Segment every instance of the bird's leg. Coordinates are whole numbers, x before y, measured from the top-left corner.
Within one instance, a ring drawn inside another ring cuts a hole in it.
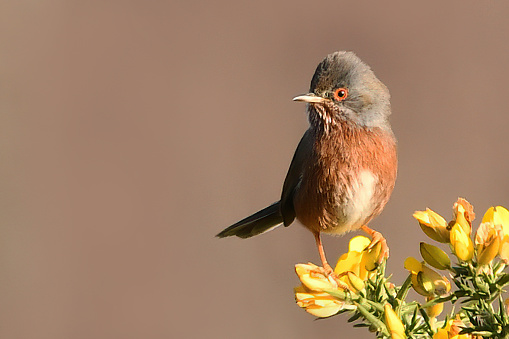
[[[360,228],[369,235],[371,236],[372,240],[369,246],[367,247],[370,249],[376,245],[378,243],[382,244],[381,245],[381,252],[379,262],[380,264],[385,258],[386,260],[389,256],[389,248],[386,240],[381,233],[374,230],[365,225],[364,225]]]
[[[318,249],[321,261],[322,261],[322,267],[324,268],[325,272],[327,275],[331,275],[333,273],[333,269],[332,268],[328,263],[326,259],[325,253],[319,232],[313,232]]]

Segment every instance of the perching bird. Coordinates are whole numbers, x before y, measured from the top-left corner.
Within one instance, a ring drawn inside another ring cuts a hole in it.
[[[389,91],[368,66],[353,53],[341,51],[330,54],[318,65],[311,82],[309,94],[297,96],[293,100],[307,103],[307,112],[310,125],[298,145],[283,185],[281,200],[221,231],[217,236],[221,238],[231,236],[247,238],[266,232],[282,224],[289,226],[296,218],[314,234],[323,266],[330,274],[332,270],[327,262],[320,237],[321,232],[340,235],[353,230],[362,229],[373,237],[372,243],[381,242],[384,253],[388,256],[388,247],[381,234],[365,226],[380,213],[388,201],[395,183],[397,172],[396,141],[388,119],[391,112]]]

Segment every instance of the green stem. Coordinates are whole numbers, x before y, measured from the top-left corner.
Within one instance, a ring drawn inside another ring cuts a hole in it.
[[[332,296],[342,300],[350,300],[355,301],[359,300],[359,297],[355,298],[351,293],[347,293],[343,291],[339,290],[324,290],[324,291]]]
[[[450,294],[449,296],[436,298],[422,305],[419,306],[424,309],[433,306],[437,304],[442,303],[449,301],[454,298],[454,294]]]
[[[400,299],[398,300],[403,301],[405,300],[411,286],[411,274],[409,274],[397,294],[396,299]]]
[[[384,335],[389,336],[389,333],[387,328],[385,324],[379,319],[371,313],[362,305],[356,302],[354,302],[354,303],[358,310],[366,320],[376,327],[378,331],[382,332]]]
[[[426,324],[427,331],[431,337],[432,335],[433,337],[434,331],[431,324],[430,319],[427,313],[426,312],[425,308],[421,306],[420,308],[419,306],[419,312],[420,312],[425,324]]]
[[[367,304],[372,307],[381,312],[384,312],[384,307],[380,304],[371,300],[363,298],[362,301],[359,301],[360,304]]]

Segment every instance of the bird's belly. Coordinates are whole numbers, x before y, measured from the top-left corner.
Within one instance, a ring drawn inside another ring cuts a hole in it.
[[[374,211],[378,208],[374,198],[376,189],[379,182],[378,177],[368,170],[364,170],[359,172],[357,176],[351,178],[351,185],[346,189],[343,187],[338,187],[335,216],[335,220],[323,230],[325,233],[336,234],[341,234],[358,229],[372,218]]]

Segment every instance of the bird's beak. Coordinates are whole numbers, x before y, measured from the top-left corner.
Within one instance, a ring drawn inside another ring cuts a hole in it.
[[[293,98],[293,101],[300,101],[308,103],[321,103],[325,101],[325,99],[316,95],[313,93],[309,93],[307,94],[298,96]]]

